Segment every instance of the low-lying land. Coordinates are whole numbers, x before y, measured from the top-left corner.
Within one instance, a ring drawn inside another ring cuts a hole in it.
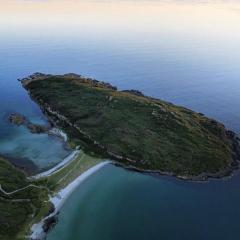
[[[64,128],[71,128],[78,132],[78,138],[92,145],[96,151],[100,151],[115,159],[122,164],[143,170],[160,172],[192,179],[204,179],[210,176],[214,177],[226,175],[236,166],[239,155],[238,139],[233,132],[225,130],[224,125],[199,113],[172,104],[161,100],[150,98],[135,90],[121,91],[107,83],[101,82],[74,74],[58,75],[46,75],[38,73],[20,81],[32,97],[41,107],[54,123]]]
[[[47,188],[53,192],[55,192],[65,187],[81,174],[88,169],[102,161],[102,159],[93,157],[86,154],[82,151],[81,151],[77,158],[73,161],[68,164],[68,165],[64,166],[59,170],[58,170],[49,176],[38,179],[35,179],[39,186],[40,185],[46,186]]]
[[[25,173],[11,165],[7,160],[0,158],[0,235],[0,239],[9,240],[22,240],[27,238],[30,234],[30,227],[34,224],[39,222],[43,218],[54,212],[54,207],[50,201],[49,196],[53,197],[58,191],[65,187],[84,172],[102,161],[101,159],[89,156],[82,151],[79,154],[75,159],[65,166],[48,176],[37,179],[26,177]],[[47,222],[45,228],[47,231],[51,227],[49,222]]]

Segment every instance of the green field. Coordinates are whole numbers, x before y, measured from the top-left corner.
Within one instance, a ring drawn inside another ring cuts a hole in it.
[[[0,159],[0,183],[2,188],[5,192],[10,193],[16,190],[23,189],[11,194],[6,194],[0,191],[0,239],[8,240],[19,239],[25,239],[25,236],[28,232],[30,224],[35,222],[39,220],[42,216],[48,212],[49,208],[49,203],[44,201],[48,199],[48,189],[38,186],[28,186],[33,183],[28,181],[24,173],[14,167],[7,161],[1,158]]]
[[[37,184],[41,186],[46,186],[50,191],[55,192],[66,186],[70,183],[76,178],[88,169],[96,165],[102,161],[102,159],[90,156],[81,151],[78,157],[73,161],[69,164],[64,167],[60,170],[48,177],[46,177],[36,181],[36,185]]]
[[[108,84],[85,78],[74,76],[42,76],[36,81],[29,81],[28,84],[23,84],[30,93],[33,99],[42,105],[46,104],[56,111],[63,115],[73,124],[81,130],[80,138],[89,142],[97,142],[106,153],[111,153],[122,156],[124,159],[119,161],[125,164],[146,170],[155,170],[167,172],[183,176],[195,176],[204,173],[215,174],[229,168],[235,157],[233,142],[224,126],[216,121],[185,108],[177,106],[167,102],[137,95],[129,92],[125,92],[117,91]],[[131,162],[126,160],[131,158]]]

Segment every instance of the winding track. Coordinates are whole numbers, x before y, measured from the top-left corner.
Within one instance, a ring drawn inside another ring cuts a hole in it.
[[[20,191],[24,190],[28,188],[33,187],[40,189],[45,189],[49,191],[49,189],[47,187],[34,185],[35,184],[31,184],[22,188],[15,190],[11,192],[7,192],[3,189],[1,183],[0,185],[0,191],[6,195],[8,195],[8,196],[16,193]]]

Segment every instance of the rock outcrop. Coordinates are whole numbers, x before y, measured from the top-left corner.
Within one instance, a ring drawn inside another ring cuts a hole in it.
[[[48,132],[50,128],[49,127],[36,124],[35,124],[28,120],[25,116],[18,113],[11,113],[9,117],[9,122],[15,125],[19,126],[23,125],[24,126],[30,130],[30,132],[38,134],[42,133],[46,133]]]

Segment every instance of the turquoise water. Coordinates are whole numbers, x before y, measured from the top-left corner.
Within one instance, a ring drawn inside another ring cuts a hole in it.
[[[54,229],[48,236],[46,240],[110,240],[135,239],[146,240],[150,239],[155,240],[174,240],[178,239],[191,240],[213,239],[220,240],[233,240],[239,238],[239,218],[240,214],[239,203],[240,199],[239,182],[239,176],[234,178],[230,181],[212,181],[209,183],[198,183],[182,182],[166,177],[153,177],[131,172],[112,166],[107,166],[83,183],[75,193],[68,199],[59,216],[59,222]]]
[[[37,105],[31,101],[27,94],[16,80],[37,71],[48,73],[59,73],[74,72],[110,82],[121,89],[136,88],[149,95],[167,100],[193,109],[220,120],[229,128],[240,134],[240,113],[239,109],[240,97],[240,53],[239,49],[240,35],[240,1],[222,1],[218,0],[200,1],[155,0],[145,1],[123,1],[119,0],[105,1],[74,1],[70,0],[32,1],[7,0],[0,3],[0,154],[29,159],[41,168],[57,163],[68,154],[60,141],[46,135],[32,135],[23,128],[19,128],[9,125],[6,121],[6,114],[16,111],[26,115],[33,121],[40,123],[47,123]],[[85,240],[130,239],[212,239],[238,239],[240,194],[239,187],[239,177],[226,181],[220,181],[201,184],[186,183],[166,178],[154,178],[113,167],[107,167],[91,178],[74,193],[61,211],[59,223],[49,236],[49,239],[81,239]]]

